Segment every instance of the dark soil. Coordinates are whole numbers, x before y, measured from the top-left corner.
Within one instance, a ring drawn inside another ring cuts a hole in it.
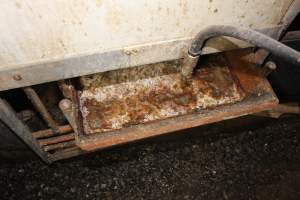
[[[1,161],[0,168],[0,190],[1,200],[8,199],[119,199],[269,199],[300,199],[300,117],[289,117],[278,120],[268,120],[258,127],[238,120],[204,127],[187,130],[174,136],[168,136],[98,152],[94,154],[55,163],[49,166],[38,160],[15,163]]]

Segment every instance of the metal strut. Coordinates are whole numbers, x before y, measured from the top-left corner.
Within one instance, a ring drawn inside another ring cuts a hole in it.
[[[2,121],[14,132],[35,152],[43,161],[47,163],[51,163],[52,161],[48,153],[42,150],[36,139],[32,136],[31,132],[27,126],[17,117],[17,115],[13,109],[5,100],[0,98],[0,120]]]

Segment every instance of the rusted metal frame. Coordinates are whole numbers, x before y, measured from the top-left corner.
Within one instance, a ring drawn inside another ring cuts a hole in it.
[[[58,127],[59,131],[60,134],[55,133],[52,129],[49,129],[37,131],[32,133],[32,136],[37,139],[49,137],[57,136],[61,134],[69,133],[73,131],[73,128],[69,125],[63,125],[65,126],[60,126]]]
[[[190,128],[202,125],[225,120],[261,111],[272,108],[277,105],[278,101],[272,97],[274,96],[262,96],[258,97],[254,97],[242,102],[231,105],[222,106],[214,109],[215,110],[206,110],[202,112],[184,116],[177,117],[159,121],[157,122],[133,126],[128,128],[125,128],[121,130],[87,136],[81,138],[77,144],[81,148],[86,151],[92,151],[130,142],[146,138],[160,135],[183,129]],[[270,98],[274,99],[270,103]],[[255,98],[259,98],[255,101],[254,100]]]
[[[261,116],[275,118],[279,118],[281,115],[286,114],[300,114],[300,107],[298,102],[294,102],[296,103],[291,103],[279,104],[274,108],[273,109],[258,113],[254,114],[257,116]]]
[[[208,56],[207,64],[197,71],[192,79],[188,83],[182,79],[180,71],[181,66],[179,61],[168,62],[150,66],[144,66],[143,70],[139,68],[133,68],[120,71],[116,74],[115,72],[101,74],[100,77],[104,77],[115,80],[123,80],[116,84],[107,83],[100,78],[101,83],[90,82],[87,85],[84,78],[80,78],[83,90],[79,90],[80,98],[80,107],[83,117],[84,130],[86,134],[90,134],[125,128],[131,125],[150,122],[193,112],[199,109],[209,108],[213,108],[220,105],[237,102],[243,99],[244,95],[243,91],[239,90],[238,86],[233,80],[226,61],[221,54],[216,56]],[[127,74],[134,74],[134,77],[139,77],[136,81],[131,78],[122,79],[122,73]],[[148,77],[152,75],[147,70],[156,74],[152,79]],[[102,87],[102,83],[109,84],[108,87]],[[99,76],[95,75],[96,81],[99,80]],[[87,81],[95,79],[90,77]],[[101,101],[98,97],[104,97]]]
[[[84,131],[83,123],[82,122],[83,120],[81,112],[79,106],[79,96],[77,91],[73,86],[72,91],[72,97],[71,101],[73,102],[72,104],[73,114],[71,115],[72,120],[76,126],[76,130],[74,131],[75,133],[75,137],[80,136],[85,134]]]
[[[61,160],[69,158],[76,156],[82,155],[87,153],[89,152],[81,150],[79,147],[70,147],[70,148],[59,150],[52,154],[51,157],[52,160],[55,161]]]
[[[253,63],[255,63],[255,58],[253,54],[249,54],[252,50],[250,49],[243,52],[235,52],[227,53],[226,56],[228,62],[233,76],[236,81],[247,95],[245,99],[238,103],[220,106],[213,109],[207,109],[199,111],[195,113],[166,119],[132,126],[127,128],[123,128],[118,130],[96,134],[97,133],[79,137],[77,145],[86,151],[93,151],[95,150],[129,142],[149,137],[155,136],[174,131],[206,124],[220,121],[270,109],[277,105],[278,101],[267,80],[264,79]]]
[[[74,133],[70,133],[68,134],[63,135],[47,138],[38,140],[39,145],[42,146],[53,144],[58,144],[56,143],[64,142],[72,140],[74,140],[75,136],[75,134]]]
[[[0,119],[16,134],[46,163],[50,163],[53,161],[49,156],[49,154],[42,150],[37,141],[32,135],[30,130],[29,129],[17,116],[17,115],[13,109],[5,100],[0,98]]]
[[[71,140],[73,141],[62,142],[60,143],[47,145],[43,147],[43,150],[47,152],[60,149],[64,149],[72,147],[75,147],[76,145],[75,140]]]
[[[59,107],[60,109],[63,113],[65,117],[73,129],[76,133],[78,132],[78,128],[75,117],[77,116],[76,113],[77,106],[72,103],[72,99],[73,101],[73,102],[77,100],[73,98],[77,95],[77,92],[74,87],[71,83],[71,80],[60,80],[62,81],[58,81],[58,84],[60,89],[62,93],[65,98],[60,101],[59,103]]]
[[[28,98],[29,98],[33,105],[41,115],[44,120],[47,124],[55,133],[59,133],[59,125],[55,121],[41,100],[38,95],[33,88],[29,87],[28,87],[23,88],[23,89]]]
[[[153,121],[190,113],[200,109],[209,108],[214,108],[217,106],[241,101],[246,94],[240,89],[239,84],[233,77],[231,72],[228,68],[230,65],[223,53],[218,55],[210,55],[206,57],[206,60],[196,72],[190,84],[185,84],[180,77],[180,64],[175,69],[173,61],[170,65],[162,64],[159,66],[153,65],[152,71],[159,69],[164,72],[163,67],[174,67],[175,71],[170,74],[157,79],[151,79],[151,85],[143,85],[141,80],[131,82],[130,79],[123,79],[122,73],[125,72],[130,74],[134,73],[136,78],[142,75],[136,72],[142,71],[144,76],[146,71],[134,68],[118,71],[118,73],[107,73],[101,74],[95,77],[88,76],[86,79],[80,78],[83,90],[79,92],[81,100],[80,107],[84,117],[84,121],[78,119],[79,123],[84,123],[86,134],[101,133],[127,127],[134,124],[142,124]],[[121,85],[105,81],[104,77],[108,79],[121,80]],[[239,54],[237,57],[247,55],[252,52],[250,48],[243,55]],[[130,97],[121,91],[130,91]],[[239,67],[245,65],[245,63],[238,63]],[[177,87],[167,87],[174,84]],[[152,69],[148,65],[145,69]],[[261,75],[255,71],[257,76]],[[108,84],[108,88],[104,87]]]
[[[72,82],[69,78],[68,80],[64,80],[58,81],[58,83],[59,87],[65,98],[66,99],[62,99],[59,103],[59,107],[62,112],[73,129],[75,133],[83,134],[83,129],[80,123],[81,119],[81,115],[78,106],[78,96],[77,91],[74,87],[74,85],[70,82]]]
[[[174,40],[162,41],[155,43],[151,43],[144,45],[131,46],[131,47],[113,50],[105,52],[97,52],[93,54],[76,56],[74,57],[69,57],[62,60],[52,60],[42,63],[38,63],[28,64],[21,67],[19,66],[8,66],[5,71],[0,71],[0,80],[2,84],[0,86],[0,91],[43,83],[81,76],[91,74],[108,71],[147,64],[155,63],[183,58],[190,43],[193,38],[183,38]],[[260,29],[259,31],[268,35],[273,35],[278,32],[281,26],[268,27],[270,28]],[[139,53],[133,54],[127,53],[133,50]],[[32,74],[43,74],[43,76],[32,76]],[[211,53],[211,51],[203,52],[204,53]],[[18,77],[17,79],[13,77]]]

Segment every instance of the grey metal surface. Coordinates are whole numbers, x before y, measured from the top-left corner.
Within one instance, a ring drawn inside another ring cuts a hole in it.
[[[129,3],[123,0],[109,1],[79,0],[75,2],[67,0],[59,1],[46,1],[39,0],[22,2],[6,1],[0,6],[3,11],[0,15],[0,31],[1,52],[0,61],[0,91],[37,84],[122,68],[154,63],[182,58],[186,52],[186,47],[197,32],[210,25],[221,24],[248,27],[264,32],[269,29],[274,29],[268,34],[278,38],[291,22],[299,10],[300,0],[265,0],[241,1],[227,0],[225,4],[223,0],[205,1],[201,2],[193,0],[167,0],[162,2],[157,0],[150,1],[144,0],[133,1]],[[209,41],[205,52],[209,53],[237,48],[246,47],[246,43],[226,38],[219,38]],[[12,27],[11,24],[18,24]]]
[[[0,98],[0,119],[16,134],[37,154],[41,159],[47,163],[51,163],[51,160],[48,156],[48,154],[42,150],[36,140],[32,135],[29,129],[17,116],[15,112],[11,106],[3,99]]]
[[[53,81],[76,77],[96,73],[147,64],[155,63],[183,58],[186,54],[187,50],[192,38],[179,39],[143,45],[133,46],[129,48],[123,48],[118,50],[114,50],[106,52],[70,57],[60,60],[52,60],[41,63],[30,64],[22,66],[11,66],[0,70],[0,91],[33,85]],[[215,42],[211,41],[206,45],[213,47],[214,51],[210,50],[206,51],[206,53],[204,48],[204,54],[243,47],[250,47],[247,43],[237,46],[226,38],[222,38]],[[272,37],[276,38],[278,33],[282,28],[282,26],[274,26],[276,27],[258,30],[261,32]],[[224,46],[220,45],[216,47],[218,43],[226,44]]]

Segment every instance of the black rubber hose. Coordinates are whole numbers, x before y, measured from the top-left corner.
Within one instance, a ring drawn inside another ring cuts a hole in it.
[[[189,50],[189,54],[194,57],[200,56],[203,47],[206,41],[211,38],[221,36],[227,36],[243,40],[256,46],[267,50],[274,55],[288,62],[298,65],[300,65],[300,53],[297,51],[285,45],[270,37],[256,31],[250,29],[231,26],[223,25],[214,25],[205,29],[198,33],[193,42]]]

